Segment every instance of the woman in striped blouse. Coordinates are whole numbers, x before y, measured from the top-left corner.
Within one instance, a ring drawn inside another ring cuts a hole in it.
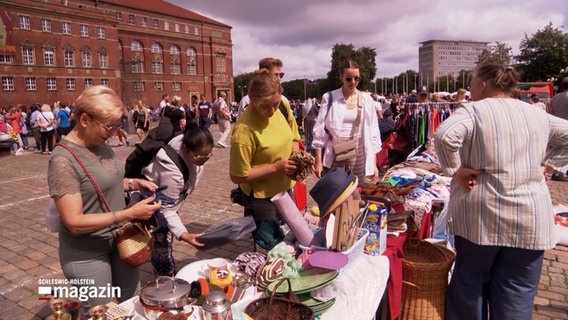
[[[511,67],[488,63],[478,66],[474,71],[471,83],[472,102],[462,104],[437,130],[435,137],[436,150],[445,174],[453,177],[449,207],[455,239],[456,261],[446,300],[446,319],[487,319],[489,311],[492,319],[531,319],[534,299],[540,279],[544,250],[554,248],[552,202],[542,169],[543,164],[559,170],[568,164],[568,121],[550,115],[527,103],[510,97],[520,75]]]

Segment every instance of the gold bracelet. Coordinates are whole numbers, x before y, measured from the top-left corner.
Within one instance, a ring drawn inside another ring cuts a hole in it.
[[[116,211],[111,211],[112,223],[114,225],[116,225],[118,222],[117,216],[115,212]]]

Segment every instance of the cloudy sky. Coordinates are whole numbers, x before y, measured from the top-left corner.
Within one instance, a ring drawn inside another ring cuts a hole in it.
[[[429,40],[468,40],[488,42],[503,42],[511,45],[514,54],[518,54],[518,47],[525,34],[531,35],[542,29],[551,21],[555,27],[565,26],[562,30],[568,33],[568,0],[228,0],[166,0],[179,6],[232,26],[233,55],[234,75],[257,69],[259,59],[268,56],[278,57],[284,61],[285,81],[300,78],[315,79],[325,77],[330,67],[331,49],[335,43],[352,44],[357,48],[365,46],[377,49],[377,77],[390,77],[410,69],[418,70],[418,43]]]

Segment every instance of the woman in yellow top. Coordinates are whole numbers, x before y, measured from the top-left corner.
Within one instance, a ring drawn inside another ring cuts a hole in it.
[[[249,85],[250,108],[247,108],[239,118],[234,128],[231,140],[230,161],[230,175],[232,182],[237,183],[245,195],[245,215],[253,215],[258,229],[264,221],[280,221],[279,212],[269,199],[275,195],[283,191],[291,192],[294,182],[288,177],[296,171],[295,163],[288,158],[293,151],[298,149],[299,133],[290,107],[282,96],[283,89],[275,77],[266,69],[259,69],[255,74]],[[279,109],[281,104],[287,109],[287,116]],[[257,241],[257,231],[253,235]]]

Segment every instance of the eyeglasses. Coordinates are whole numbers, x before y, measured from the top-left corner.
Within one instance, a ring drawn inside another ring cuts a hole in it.
[[[360,81],[360,77],[358,76],[354,76],[356,77],[347,77],[346,76],[345,81],[349,82],[353,82],[354,79],[354,82],[358,82]]]
[[[276,77],[283,78],[285,74],[286,73],[281,72],[279,73],[274,73],[273,75]]]
[[[124,120],[120,120],[120,122],[116,125],[111,126],[107,126],[102,123],[95,118],[91,116],[88,116],[92,119],[99,125],[105,129],[108,135],[109,134],[115,132],[119,129],[124,125]]]
[[[197,155],[190,151],[191,155],[197,160],[208,160],[211,156],[212,158],[213,152],[207,153],[209,154],[201,155]]]

